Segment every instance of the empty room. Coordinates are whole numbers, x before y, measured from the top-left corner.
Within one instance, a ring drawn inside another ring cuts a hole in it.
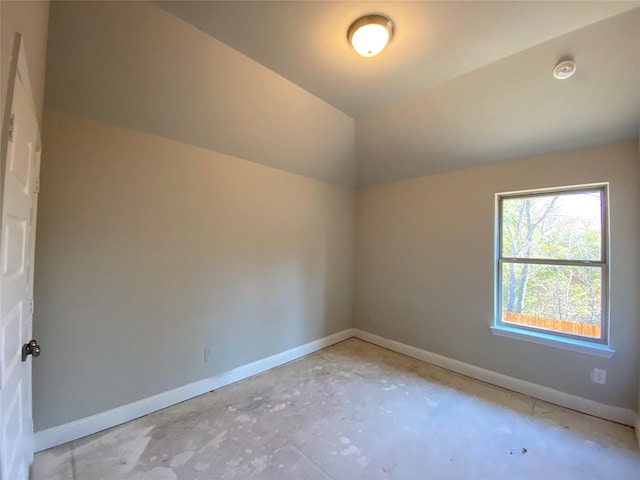
[[[640,473],[640,3],[636,1],[1,1],[1,113],[0,468],[1,480],[166,479],[638,479]]]

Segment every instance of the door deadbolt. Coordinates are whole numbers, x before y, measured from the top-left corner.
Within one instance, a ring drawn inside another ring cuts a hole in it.
[[[31,341],[23,345],[22,350],[22,362],[26,361],[27,358],[30,354],[34,357],[38,357],[41,352],[41,348],[35,339],[32,339]]]

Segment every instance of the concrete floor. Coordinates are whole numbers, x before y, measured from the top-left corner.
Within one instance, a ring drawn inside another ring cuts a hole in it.
[[[465,377],[352,338],[334,346],[252,378],[89,437],[35,455],[33,479],[217,479],[258,478],[289,479],[317,478],[498,479],[640,479],[640,458],[633,429],[579,413]]]

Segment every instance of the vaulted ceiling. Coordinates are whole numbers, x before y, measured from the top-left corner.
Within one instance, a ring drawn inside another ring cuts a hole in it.
[[[101,6],[53,3],[47,76],[47,101],[50,107],[65,109],[340,184],[371,185],[539,154],[638,138],[640,126],[640,1],[345,2],[341,1],[160,1],[144,7],[126,2]],[[397,34],[379,57],[360,58],[347,43],[346,29],[357,17],[370,13],[382,13],[393,19]],[[232,57],[214,44],[220,42],[267,68],[259,72],[234,57],[233,62],[260,76],[247,81],[225,71],[220,59]],[[266,98],[255,89],[259,84],[278,83],[271,72],[318,98],[311,100],[290,87],[282,97]],[[576,76],[562,82],[554,79],[551,72],[558,59],[571,55],[578,64]],[[175,28],[149,7],[183,25]],[[277,108],[287,101],[300,102],[298,107]],[[186,27],[214,43],[199,47],[204,41]],[[321,146],[317,138],[339,139]],[[236,109],[247,109],[239,124]],[[242,136],[233,125],[245,127]],[[178,112],[179,121],[166,114]],[[184,77],[186,70],[199,78]]]
[[[330,1],[159,1],[154,3],[290,80],[351,116],[356,118],[390,103],[421,92],[544,42],[632,9],[640,4],[626,1],[396,1],[374,2]],[[371,13],[383,13],[392,19],[396,27],[396,34],[389,46],[380,56],[373,58],[358,57],[348,43],[346,34],[349,26],[358,17]],[[581,45],[566,45],[570,50]]]
[[[163,1],[156,4],[297,84],[356,119],[357,176],[359,185],[368,185],[537,154],[636,138],[640,123],[640,14],[638,2],[515,1],[343,2],[213,2]],[[352,50],[345,37],[349,24],[361,15],[382,12],[393,20],[398,31],[387,49],[379,57],[361,58]],[[565,81],[554,80],[550,72],[557,61],[568,54],[578,62],[577,76]]]

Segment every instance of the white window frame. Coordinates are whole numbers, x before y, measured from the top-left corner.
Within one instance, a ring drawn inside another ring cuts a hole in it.
[[[527,341],[610,358],[616,353],[609,345],[609,206],[608,184],[595,184],[541,189],[513,192],[497,193],[495,199],[496,216],[495,245],[495,309],[494,322],[491,328],[494,334]],[[593,338],[529,326],[515,324],[502,321],[502,279],[503,265],[511,263],[568,266],[580,266],[599,267],[602,275],[601,308],[601,338]],[[502,256],[502,199],[569,194],[600,191],[602,196],[601,211],[602,226],[601,235],[601,257],[599,261],[570,260],[562,259],[512,258]]]

